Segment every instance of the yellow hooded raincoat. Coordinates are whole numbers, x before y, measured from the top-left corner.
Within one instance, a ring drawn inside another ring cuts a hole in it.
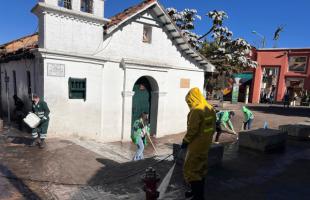
[[[207,166],[208,154],[212,141],[213,135],[215,131],[216,116],[215,112],[213,108],[205,99],[198,88],[194,88],[189,91],[186,97],[186,101],[190,109],[187,119],[187,132],[184,137],[183,141],[188,144],[187,152],[184,165],[184,177],[187,182],[200,181],[206,176],[207,172]]]

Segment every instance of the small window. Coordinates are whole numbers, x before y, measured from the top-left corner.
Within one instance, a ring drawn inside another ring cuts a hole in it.
[[[32,91],[31,84],[31,75],[30,71],[27,71],[27,81],[28,91],[28,95],[31,95]]]
[[[152,27],[144,25],[143,30],[143,42],[147,43],[151,43],[152,41]]]
[[[17,89],[16,76],[16,72],[17,71],[13,70],[13,81],[14,91],[14,95],[17,95]]]
[[[72,9],[72,7],[71,0],[58,0],[58,6],[68,9]]]
[[[289,59],[289,71],[298,72],[306,72],[307,66],[307,57],[305,56],[290,56]]]
[[[93,0],[81,0],[81,10],[82,12],[93,13]]]
[[[69,78],[69,83],[68,81],[69,87],[69,99],[84,99],[85,102],[86,98],[86,77],[85,79],[73,78]]]

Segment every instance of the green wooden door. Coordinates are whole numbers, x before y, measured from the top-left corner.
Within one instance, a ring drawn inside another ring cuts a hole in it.
[[[150,113],[151,101],[151,91],[147,79],[142,79],[141,81],[140,78],[134,86],[133,91],[135,92],[133,97],[132,104],[132,123],[133,125],[134,121],[138,119],[141,114],[141,113],[145,112]]]

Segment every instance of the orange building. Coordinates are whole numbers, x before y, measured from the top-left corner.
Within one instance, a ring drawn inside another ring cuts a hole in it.
[[[253,80],[252,85],[253,90],[252,92],[251,99],[252,103],[257,103],[264,102],[264,99],[269,98],[273,98],[273,102],[281,102],[286,92],[288,92],[291,97],[295,95],[299,96],[306,91],[310,92],[310,64],[309,60],[310,56],[310,48],[293,48],[289,49],[283,48],[272,48],[270,49],[259,49],[255,50],[255,56],[258,63],[258,66],[255,71]]]

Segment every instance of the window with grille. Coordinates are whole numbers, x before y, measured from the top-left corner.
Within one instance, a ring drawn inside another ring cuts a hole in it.
[[[93,13],[93,0],[81,0],[81,10],[82,12]]]
[[[58,0],[58,4],[61,8],[62,7],[69,9],[72,9],[71,0]]]
[[[86,78],[82,79],[78,78],[69,78],[68,85],[69,83],[69,99],[84,99],[85,102],[86,100]]]

